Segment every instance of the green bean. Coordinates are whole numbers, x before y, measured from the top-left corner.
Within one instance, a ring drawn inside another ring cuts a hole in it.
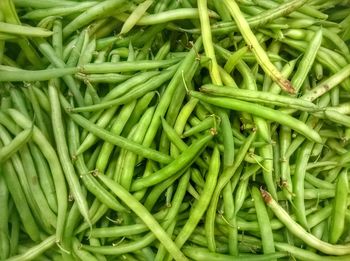
[[[3,147],[0,148],[0,163],[4,162],[5,161],[10,158],[14,154],[31,139],[32,133],[32,128],[28,129],[26,129],[21,132],[18,134],[16,136],[11,142]]]
[[[65,0],[59,3],[53,0],[49,0],[45,2],[43,2],[40,0],[14,0],[15,5],[21,7],[43,8],[49,8],[59,6],[72,6],[76,4],[76,2],[72,1]]]
[[[314,144],[313,142],[306,142],[300,149],[297,155],[296,166],[292,180],[293,182],[293,193],[294,195],[293,202],[295,206],[295,212],[298,220],[301,225],[308,230],[308,226],[305,213],[304,196],[304,182],[306,170],[306,165],[309,160],[312,148]]]
[[[11,225],[11,234],[9,239],[10,243],[10,256],[17,254],[18,250],[18,246],[20,231],[20,218],[17,210],[15,209],[10,213],[9,218]]]
[[[95,197],[110,208],[116,211],[126,211],[126,209],[108,192],[94,179],[91,176],[82,156],[76,156],[75,164],[79,172],[81,178],[84,184],[91,193],[95,195]],[[76,149],[78,141],[77,140],[79,136],[76,127],[71,120],[69,123],[69,134],[70,140],[69,140],[73,150]]]
[[[57,224],[56,228],[56,232],[57,242],[61,242],[65,219],[65,215],[67,210],[67,193],[66,186],[60,163],[56,154],[54,150],[50,144],[39,130],[34,125],[33,132],[33,140],[41,151],[49,163],[55,185],[56,191],[56,195],[58,202]],[[8,113],[16,122],[19,125],[23,128],[27,128],[31,127],[32,123],[23,115],[17,111],[9,108]]]
[[[282,251],[286,251],[295,258],[312,261],[334,261],[343,261],[348,260],[350,256],[349,255],[339,256],[325,256],[319,255],[310,251],[311,250],[305,250],[301,248],[296,247],[286,243],[276,242],[275,243],[276,248]]]
[[[32,86],[35,93],[37,99],[42,109],[44,109],[45,112],[50,112],[50,106],[48,98],[44,92],[41,89],[34,86]]]
[[[125,105],[120,111],[115,122],[114,123],[111,127],[110,131],[115,135],[120,135],[123,129],[130,118],[135,107],[136,101],[134,101],[130,103]],[[100,153],[96,162],[96,167],[100,172],[104,172],[104,171],[107,166],[108,161],[113,149],[114,145],[111,143],[105,142],[102,147]]]
[[[132,179],[134,175],[134,170],[136,163],[137,159],[137,155],[135,153],[127,151],[125,155],[124,160],[124,164],[121,177],[119,181],[119,182],[125,189],[129,190],[131,186],[132,182]],[[155,107],[149,107],[145,112],[136,126],[137,129],[130,139],[134,141],[134,142],[141,143],[149,126],[151,120],[154,113]]]
[[[94,246],[82,245],[82,249],[88,250],[88,251],[100,254],[107,255],[121,255],[125,253],[132,253],[138,250],[150,245],[156,238],[155,233],[151,232],[147,234],[141,239],[133,241],[123,244],[116,246]]]
[[[297,91],[298,91],[306,78],[307,75],[310,70],[313,63],[316,57],[317,52],[321,44],[322,40],[322,30],[318,30],[314,35],[311,42],[310,43],[304,53],[303,57],[299,63],[297,70],[294,75],[291,81],[292,84],[296,90]]]
[[[262,168],[263,178],[265,182],[267,187],[271,193],[273,197],[277,200],[277,196],[275,182],[275,178],[272,176],[274,175],[273,170],[273,160],[272,160],[274,156],[273,153],[273,149],[272,144],[267,144],[267,145],[260,147],[259,150],[260,156],[264,159],[262,163],[261,163],[263,167]]]
[[[48,204],[52,210],[53,212],[57,213],[58,208],[57,205],[57,201],[55,187],[52,176],[47,174],[51,173],[48,165],[43,155],[40,151],[36,145],[30,145],[29,147],[38,173],[39,181],[40,185],[42,189]]]
[[[172,201],[170,209],[167,214],[166,217],[165,225],[163,225],[163,227],[168,225],[169,224],[174,223],[175,225],[176,216],[179,214],[181,205],[182,202],[186,193],[186,189],[190,183],[189,184],[190,174],[191,170],[187,170],[187,171],[180,179],[175,193]],[[165,260],[166,250],[165,246],[161,245],[158,250],[156,257],[154,260]],[[170,225],[168,229],[166,231],[170,236],[172,235],[174,231],[174,227]]]
[[[7,259],[8,260],[13,261],[28,260],[32,260],[39,256],[47,250],[51,248],[55,243],[56,238],[54,237],[56,236],[50,236],[37,245],[34,246],[29,249],[24,253],[16,256],[13,256]]]
[[[44,7],[42,1],[41,4],[40,9],[35,9],[32,11],[26,13],[25,15],[21,16],[21,18],[28,19],[36,20],[37,19],[42,19],[48,16],[65,16],[83,11],[97,4],[97,2],[92,1],[79,3],[69,2],[70,3],[75,3],[66,5],[64,2],[68,2],[69,1],[65,1],[61,4],[57,4],[57,6],[48,6]],[[18,0],[14,0],[15,4],[17,5]],[[30,4],[33,5],[33,3]]]
[[[116,194],[128,207],[134,211],[149,228],[159,240],[166,248],[173,257],[177,260],[186,260],[186,258],[183,254],[159,224],[143,205],[138,201],[121,186],[117,183],[107,177],[102,175],[98,175],[98,178]]]
[[[149,25],[160,24],[178,20],[193,19],[199,18],[199,13],[198,9],[194,8],[179,8],[177,9],[169,10],[155,14],[152,14],[141,17],[140,19],[136,21],[136,25]],[[218,18],[218,16],[215,12],[211,11],[209,11],[209,16],[212,18]],[[119,15],[115,17],[123,21],[126,20],[127,16]]]
[[[129,79],[130,77],[131,79],[131,75],[124,75],[115,73],[103,74],[88,74],[79,73],[75,74],[75,78],[76,78],[83,81],[87,81],[91,83],[119,83]]]
[[[40,199],[38,200],[37,196],[40,196],[35,194],[34,188],[31,187],[30,181],[32,180],[26,172],[24,166],[24,160],[28,158],[21,159],[18,154],[14,154],[11,160],[12,163],[19,180],[22,189],[28,203],[28,205],[33,212],[33,216],[39,220],[39,225],[46,229],[47,233],[49,230],[50,223],[46,217],[47,216],[43,216],[41,210],[40,212],[39,203]],[[11,142],[11,139],[8,132],[0,125],[0,136],[2,140],[5,145]],[[30,161],[29,164],[33,164]],[[29,171],[30,174],[34,174],[32,173]],[[28,166],[29,168],[33,166]],[[25,162],[27,164],[29,162]]]
[[[199,199],[196,203],[191,212],[190,218],[189,218],[184,226],[177,236],[175,240],[176,244],[180,249],[194,230],[202,217],[209,204],[216,185],[216,182],[218,175],[220,167],[220,156],[219,151],[217,147],[215,147],[212,154],[206,179],[206,181]]]
[[[54,212],[50,208],[44,194],[42,189],[38,181],[39,177],[35,168],[33,159],[31,154],[28,148],[28,146],[24,146],[19,152],[22,161],[25,168],[25,174],[28,180],[28,184],[30,187],[30,191],[33,196],[33,199],[39,209],[39,213],[41,216],[41,220],[44,225],[46,230],[52,233],[52,228],[56,227],[57,222],[57,218]]]
[[[56,82],[52,81],[49,84],[49,97],[51,104],[52,121],[53,131],[56,143],[56,147],[63,171],[67,180],[70,189],[75,201],[77,202],[80,211],[85,220],[89,223],[90,221],[88,213],[88,207],[86,199],[83,195],[79,181],[70,158],[66,141],[65,132],[63,128],[62,119],[61,107],[59,99],[59,93],[56,89],[58,87]]]
[[[237,64],[237,68],[242,75],[244,79],[244,84],[245,88],[252,91],[256,91],[257,90],[257,86],[252,72],[249,68],[247,64],[240,60]],[[265,141],[269,143],[271,140],[269,129],[269,128],[266,121],[259,117],[253,116],[253,120],[256,125],[258,132],[259,136]]]
[[[182,152],[186,150],[188,148],[187,144],[183,141],[181,139],[174,129],[171,128],[164,118],[162,118],[162,123],[163,129],[167,136],[174,146]],[[197,158],[195,162],[201,167],[205,169],[207,168],[207,164],[204,162],[199,158]]]
[[[324,112],[324,114],[328,120],[330,120],[336,123],[341,124],[347,127],[349,127],[350,125],[350,116],[345,115],[334,110],[330,109],[326,109]]]
[[[151,91],[152,91],[160,87],[163,83],[167,81],[172,77],[174,73],[174,69],[170,69],[165,72],[157,76],[152,77],[147,81],[139,85],[134,89],[131,90],[120,97],[111,100],[103,101],[101,103],[89,106],[74,108],[71,109],[71,111],[75,112],[94,111],[103,109],[122,104],[128,103],[135,99],[139,98]]]
[[[244,112],[248,112],[255,115],[259,116],[268,120],[272,120],[289,127],[295,130],[303,135],[309,139],[319,143],[323,142],[318,133],[313,130],[306,125],[302,122],[288,115],[263,106],[251,103],[230,98],[221,98],[211,97],[195,92],[191,91],[190,95],[203,101],[218,106],[225,108],[237,110]]]
[[[252,255],[244,254],[238,256],[234,256],[221,254],[209,252],[208,250],[203,248],[187,246],[183,248],[183,250],[186,255],[194,260],[203,261],[225,261],[232,260],[243,261],[248,260],[246,261],[254,260],[259,261],[272,260],[280,258],[287,256],[287,252],[279,252],[271,254],[256,255]]]
[[[214,128],[215,124],[215,115],[209,115],[211,116],[207,117],[197,125],[194,126],[184,132],[181,136],[183,138],[185,138],[199,133],[200,132],[210,129],[211,127]]]
[[[84,74],[95,73],[109,73],[126,72],[155,69],[162,68],[166,68],[177,63],[180,60],[177,58],[171,58],[173,59],[157,61],[153,60],[135,61],[124,61],[116,63],[112,63],[108,62],[104,63],[97,63],[99,64],[92,63],[84,65],[79,68],[79,72]]]
[[[64,27],[63,32],[63,37],[66,38],[72,33],[77,30],[86,25],[97,18],[102,17],[106,14],[110,13],[117,8],[124,4],[125,0],[107,0],[91,7],[82,13]]]
[[[41,64],[41,59],[29,40],[25,37],[18,39],[17,41],[24,55],[28,60],[31,64],[36,65]],[[12,0],[5,0],[0,2],[0,9],[1,9],[5,19],[5,22],[18,25],[22,25],[17,15],[16,11],[15,6]]]
[[[307,1],[304,0],[295,0],[284,3],[280,4],[274,8],[268,9],[270,10],[265,10],[251,17],[247,18],[247,21],[251,29],[252,28],[258,28],[258,27],[270,25],[274,19],[284,16],[290,13],[299,8]],[[230,32],[234,31],[238,31],[238,25],[233,22],[222,22],[221,24],[219,23],[212,25],[212,32],[216,34],[221,34]],[[199,31],[194,28],[193,33],[197,33]]]
[[[36,27],[17,25],[8,23],[0,22],[0,32],[3,33],[13,34],[22,36],[41,37],[48,37],[52,35],[52,32],[45,29],[40,28]]]
[[[69,115],[76,123],[92,133],[96,136],[108,142],[134,152],[135,153],[144,157],[152,159],[156,161],[164,163],[168,163],[171,161],[171,157],[168,156],[153,149],[151,149],[143,145],[138,144],[120,136],[113,135],[113,134],[97,126],[78,114],[70,113]],[[61,96],[61,101],[65,98]]]
[[[115,238],[132,235],[142,233],[148,231],[148,227],[144,224],[132,224],[134,225],[116,226],[105,228],[92,228],[90,236],[93,237],[98,237],[96,238],[103,237],[115,237]]]
[[[153,0],[146,0],[146,1],[140,4],[135,8],[127,19],[124,23],[122,28],[120,32],[120,34],[125,34],[129,32],[140,19],[151,5],[153,4]]]
[[[293,87],[290,82],[286,79],[284,77],[270,61],[266,53],[261,46],[253,33],[250,28],[248,23],[239,9],[238,5],[234,2],[230,2],[226,0],[223,2],[229,10],[245,40],[251,48],[258,62],[264,70],[266,74],[272,78],[283,90],[290,93],[294,93],[295,91]]]
[[[36,81],[45,81],[51,79],[51,78],[60,77],[78,72],[78,68],[58,68],[54,69],[38,70],[35,71],[25,70],[14,68],[16,70],[10,71],[0,71],[0,82],[6,82],[11,81],[9,82]]]
[[[39,236],[39,229],[36,223],[28,205],[25,195],[21,188],[21,186],[16,174],[14,167],[10,161],[6,161],[4,164],[4,171],[8,173],[4,176],[7,187],[11,195],[17,209],[19,213],[20,218],[22,221],[25,230],[29,236],[33,241],[38,241],[40,237]]]
[[[167,110],[171,101],[173,95],[182,79],[183,72],[187,71],[190,67],[195,59],[196,54],[196,50],[200,49],[202,42],[200,37],[198,39],[191,50],[186,56],[179,66],[173,77],[167,87],[164,93],[159,102],[149,128],[144,139],[143,144],[147,146],[150,146],[154,138],[161,123],[161,117],[165,117],[164,116]]]
[[[334,189],[335,187],[335,185],[324,180],[318,178],[307,172],[306,171],[305,177],[305,181],[309,182],[311,184],[319,188],[330,189]],[[328,165],[329,165],[329,162],[324,162]]]
[[[201,86],[200,91],[206,93],[211,94],[216,96],[229,97],[246,101],[252,101],[259,102],[265,104],[271,104],[285,107],[289,107],[300,110],[307,111],[314,111],[318,110],[318,106],[311,102],[307,102],[301,99],[285,96],[280,95],[272,93],[268,93],[256,90],[243,89],[227,88],[223,88],[213,85],[208,84]]]
[[[320,47],[316,57],[317,61],[318,61],[324,66],[336,74],[335,77],[331,79],[334,80],[338,80],[338,76],[339,77],[336,73],[340,70],[343,74],[345,72],[344,71],[348,70],[347,66],[345,64],[341,66],[337,64],[334,60],[329,60],[332,59],[329,54],[325,53],[325,49],[321,47]],[[302,51],[304,50],[306,45],[297,41],[290,40],[286,38],[280,40],[285,43],[286,43],[294,48],[295,48]],[[349,89],[349,82],[346,80],[341,84],[344,88]],[[326,91],[328,91],[328,88],[326,88]],[[325,87],[321,88],[319,89],[325,89],[323,88]]]
[[[253,198],[260,230],[261,237],[263,250],[264,254],[275,253],[274,240],[271,227],[269,218],[265,205],[258,188],[254,187],[253,186],[251,193]]]
[[[335,244],[339,239],[343,233],[345,228],[345,211],[347,208],[347,197],[349,189],[347,171],[345,168],[339,175],[336,186],[336,192],[332,211],[331,222],[329,230],[329,243]]]
[[[118,88],[115,88],[110,91],[103,99],[103,101],[106,101],[114,99],[119,97],[126,93],[128,91],[132,90],[134,87],[139,85],[145,82],[155,76],[159,75],[159,71],[148,71],[150,72],[145,72],[138,74],[134,75],[133,77],[118,85]]]
[[[192,113],[196,106],[198,102],[198,100],[197,99],[193,99],[191,98],[181,109],[177,117],[174,125],[174,129],[176,133],[180,136],[182,133],[185,127],[187,121],[189,117]],[[178,154],[177,148],[172,145],[170,148],[170,154],[173,156],[177,156]]]
[[[350,247],[347,245],[333,245],[326,242],[320,240],[311,234],[310,234],[290,217],[288,213],[275,201],[267,191],[262,190],[261,192],[266,204],[267,204],[280,221],[285,225],[290,232],[299,238],[308,245],[318,250],[323,253],[331,255],[345,255],[350,253]]]
[[[8,228],[9,221],[9,210],[8,206],[9,198],[9,191],[4,177],[2,176],[5,174],[2,165],[0,168],[0,207],[2,210],[0,214],[0,257],[1,259],[5,259],[9,256],[10,252],[9,227]]]
[[[116,112],[118,108],[118,106],[113,106],[102,113],[99,117],[98,121],[96,122],[96,126],[98,126],[100,128],[104,128],[109,124]],[[98,137],[90,133],[89,133],[82,142],[78,148],[76,152],[76,155],[79,155],[86,151],[98,141]]]
[[[162,193],[178,179],[182,176],[184,175],[185,171],[180,171],[176,173],[176,174],[165,180],[153,188],[152,190],[147,197],[144,203],[144,205],[147,209],[152,210],[152,209],[156,203]],[[148,175],[144,175],[144,177],[145,177],[149,176],[149,173],[147,173]]]
[[[208,242],[208,247],[211,251],[215,251],[215,247],[214,230],[215,213],[220,194],[223,188],[228,184],[230,180],[238,169],[241,163],[251,144],[255,138],[256,133],[254,131],[240,148],[239,152],[237,153],[237,157],[233,165],[225,168],[224,171],[219,178],[217,182],[217,185],[214,191],[206,216],[205,228],[207,232]]]
[[[156,184],[170,177],[176,173],[180,170],[188,168],[193,161],[198,157],[200,152],[207,144],[211,140],[213,136],[210,134],[202,137],[189,146],[176,160],[170,163],[166,166],[150,176],[139,179],[134,181],[131,187],[131,191],[136,191]]]

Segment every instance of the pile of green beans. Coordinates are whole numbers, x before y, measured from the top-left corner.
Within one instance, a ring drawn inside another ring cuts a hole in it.
[[[350,260],[350,94],[350,0],[178,0],[0,0],[0,260],[76,261],[139,260],[145,261],[196,260],[201,261],[250,260],[254,261],[287,260]]]

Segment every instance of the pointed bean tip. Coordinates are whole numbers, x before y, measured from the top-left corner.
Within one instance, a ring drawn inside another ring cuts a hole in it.
[[[269,204],[271,202],[272,198],[270,194],[271,193],[269,193],[261,187],[260,186],[260,191],[263,198],[266,203]]]

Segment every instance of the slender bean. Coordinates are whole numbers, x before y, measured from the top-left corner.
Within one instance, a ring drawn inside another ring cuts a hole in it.
[[[9,160],[4,163],[4,171],[8,173],[4,176],[7,187],[9,191],[17,209],[25,230],[29,236],[33,241],[38,241],[40,238],[39,233],[39,229],[36,223],[28,205],[24,192],[22,191],[20,183],[17,177],[16,173],[12,164]]]
[[[17,69],[17,68],[13,71],[0,71],[0,82],[11,81],[43,81],[51,79],[51,78],[60,77],[78,72],[80,70],[77,68],[58,68],[54,69],[38,70],[33,71],[27,70]]]
[[[43,134],[34,125],[33,132],[33,140],[41,151],[49,163],[55,185],[56,190],[56,194],[58,205],[57,221],[56,232],[57,242],[61,242],[63,232],[65,219],[65,215],[67,210],[67,203],[68,199],[65,181],[61,166],[58,159],[56,153],[49,142],[48,142]],[[24,115],[17,111],[13,109],[9,109],[8,113],[15,121],[19,125],[23,128],[30,128],[32,124]]]
[[[237,153],[237,157],[233,165],[226,168],[217,181],[217,185],[214,191],[206,216],[205,228],[207,232],[208,242],[208,247],[211,251],[215,251],[216,247],[214,246],[216,245],[214,237],[214,227],[215,215],[220,194],[222,190],[231,179],[235,173],[238,169],[241,163],[251,144],[255,138],[256,132],[253,132],[245,142],[240,148],[239,152]]]
[[[246,101],[253,101],[258,102],[269,105],[270,104],[286,107],[290,107],[296,109],[306,111],[315,111],[319,109],[315,104],[311,102],[307,102],[304,100],[297,98],[289,97],[271,93],[264,92],[256,90],[243,89],[227,88],[223,88],[213,85],[207,85],[209,84],[201,86],[200,91],[206,93],[217,96],[229,97]]]
[[[316,32],[315,33],[308,47],[305,51],[303,56],[291,81],[292,84],[297,92],[299,90],[306,78],[316,57],[316,55],[321,44],[322,40],[322,31],[321,29]]]
[[[254,187],[253,186],[251,193],[253,198],[259,225],[261,236],[262,245],[264,254],[268,254],[273,253],[275,252],[274,241],[274,240],[271,227],[269,218],[265,205],[258,188]]]
[[[28,260],[32,260],[36,258],[49,249],[53,247],[55,243],[56,238],[54,235],[48,237],[40,243],[38,245],[34,246],[29,249],[24,253],[19,255],[13,256],[7,259],[7,260],[12,261],[18,261],[23,260],[27,261]]]
[[[343,233],[345,228],[345,212],[347,208],[347,199],[349,188],[347,171],[345,168],[339,175],[336,186],[336,192],[332,210],[331,223],[329,229],[329,242],[333,244],[337,243],[337,242]]]
[[[149,228],[159,240],[166,248],[173,257],[177,260],[187,260],[187,259],[159,224],[143,205],[138,201],[127,191],[121,186],[117,183],[107,177],[102,175],[98,175],[98,178],[116,194],[128,207],[134,211],[137,215]]]
[[[65,134],[63,127],[63,122],[60,103],[59,98],[59,93],[56,88],[58,88],[57,83],[53,81],[49,83],[49,97],[51,104],[52,121],[53,131],[56,143],[56,147],[61,164],[70,189],[75,201],[77,202],[80,211],[85,220],[89,223],[90,219],[88,213],[88,205],[86,199],[83,195],[80,184],[73,165],[69,155]]]
[[[243,15],[240,10],[236,2],[225,0],[224,3],[229,10],[245,40],[251,48],[258,62],[264,70],[268,76],[269,76],[285,91],[291,93],[295,92],[294,88],[290,82],[286,79],[270,61],[266,53],[263,49],[255,36],[251,30],[248,23]]]
[[[277,252],[272,254],[254,255],[242,254],[238,256],[227,255],[223,254],[213,253],[204,248],[186,246],[186,247],[183,248],[183,251],[186,255],[194,260],[203,261],[230,261],[228,260],[245,261],[260,261],[275,260],[281,258],[282,258],[288,255],[286,252]]]
[[[349,259],[350,257],[349,255],[339,256],[325,256],[319,255],[308,250],[296,247],[286,243],[276,242],[275,243],[276,248],[282,251],[286,251],[287,252],[295,258],[307,260],[312,261],[340,261],[345,261]]]
[[[132,114],[136,104],[136,101],[134,101],[130,103],[125,105],[120,111],[115,122],[114,123],[111,127],[110,132],[116,135],[120,135],[121,134],[123,129],[130,118]],[[103,173],[106,168],[108,163],[108,161],[113,150],[114,146],[112,143],[105,142],[102,147],[100,153],[96,162],[96,169]]]
[[[218,175],[220,167],[220,156],[219,151],[217,147],[215,147],[212,154],[207,175],[206,177],[206,181],[199,199],[196,203],[191,212],[190,218],[188,219],[186,223],[182,228],[175,240],[176,245],[181,248],[195,229],[207,208],[209,204],[216,185],[216,182]]]
[[[32,11],[27,12],[27,13],[20,18],[36,20],[38,19],[42,19],[48,16],[65,16],[83,11],[97,4],[97,2],[93,1],[88,1],[90,2],[86,2],[78,3],[70,2],[68,3],[74,3],[73,5],[71,4],[65,5],[67,4],[57,4],[57,6],[51,6],[43,7],[41,4],[40,9],[35,9]],[[17,1],[14,1],[16,5],[17,5]],[[68,2],[69,1],[62,1],[64,2]]]
[[[190,95],[203,101],[211,104],[225,108],[242,111],[243,112],[248,112],[255,115],[259,116],[268,120],[272,120],[289,127],[295,130],[309,139],[319,143],[323,142],[318,133],[306,125],[302,122],[288,115],[266,107],[259,105],[247,102],[229,98],[221,98],[211,97],[195,92],[191,91]]]
[[[63,37],[66,38],[75,31],[88,24],[97,18],[102,17],[106,14],[110,13],[117,8],[124,4],[125,0],[106,0],[108,1],[101,2],[96,5],[94,5],[82,13],[64,27],[63,32]]]
[[[330,255],[345,255],[350,254],[350,245],[333,245],[329,243],[322,241],[306,231],[297,223],[292,219],[289,215],[271,196],[267,191],[262,190],[261,192],[266,204],[267,204],[280,221],[285,225],[290,232],[299,238],[308,245],[318,250],[323,253]]]
[[[103,109],[122,104],[130,103],[132,100],[140,98],[145,95],[149,92],[154,90],[158,88],[172,77],[175,71],[170,69],[164,73],[149,79],[149,80],[139,85],[134,89],[131,90],[120,97],[113,99],[101,102],[101,103],[89,106],[74,108],[71,109],[71,111],[75,112],[94,111]],[[115,88],[118,90],[120,88]]]
[[[180,170],[188,168],[192,163],[199,155],[202,150],[208,143],[213,137],[211,134],[202,137],[196,141],[185,150],[177,159],[155,173],[150,176],[139,179],[134,181],[131,187],[131,191],[136,191],[156,184],[170,177],[176,173]]]
[[[170,157],[164,154],[157,151],[136,143],[128,140],[120,136],[113,135],[108,131],[104,130],[104,129],[97,126],[78,114],[70,113],[69,116],[79,125],[83,127],[98,137],[118,146],[125,148],[138,154],[145,157],[149,157],[151,159],[164,163],[168,163],[172,160]],[[61,94],[60,98],[62,103],[65,108],[69,108],[70,105]]]
[[[0,147],[0,163],[4,162],[5,161],[10,158],[14,154],[31,139],[32,133],[32,128],[28,129],[26,129],[24,130],[18,134],[16,136],[11,142],[3,147]]]
[[[5,259],[9,256],[10,252],[9,227],[8,228],[9,221],[9,210],[8,206],[9,198],[9,192],[5,179],[3,175],[5,174],[2,165],[0,168],[0,207],[2,210],[0,213],[0,257],[1,259]]]

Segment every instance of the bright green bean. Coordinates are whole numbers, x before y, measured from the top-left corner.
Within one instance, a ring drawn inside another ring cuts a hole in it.
[[[337,243],[337,242],[343,233],[345,228],[345,212],[347,208],[347,199],[349,188],[347,171],[345,168],[339,175],[336,186],[336,192],[332,210],[331,223],[329,229],[329,242],[333,244]]]
[[[31,139],[32,133],[32,128],[28,129],[26,129],[21,132],[18,134],[16,136],[10,143],[3,147],[0,147],[0,163],[4,162],[5,161],[11,157],[14,154]]]
[[[278,70],[270,61],[266,53],[263,49],[255,36],[251,30],[248,23],[239,8],[235,1],[224,0],[224,3],[229,10],[245,40],[251,48],[258,62],[264,70],[266,74],[272,78],[283,90],[290,93],[294,93],[295,91],[293,87],[290,82],[286,79],[284,77]]]
[[[190,95],[203,101],[211,104],[225,108],[246,112],[259,116],[268,120],[272,120],[289,127],[297,131],[309,139],[319,143],[323,142],[318,133],[310,128],[302,122],[288,115],[266,107],[259,105],[247,102],[229,98],[221,98],[211,97],[195,92],[190,91]]]
[[[211,134],[202,137],[189,146],[178,158],[166,166],[150,176],[139,179],[134,181],[131,187],[131,191],[136,191],[156,184],[170,177],[179,171],[189,167],[192,163],[199,155],[201,151],[213,137]]]
[[[159,240],[166,248],[173,257],[177,260],[187,260],[187,259],[163,229],[159,224],[143,205],[138,201],[121,186],[117,183],[107,177],[102,175],[98,175],[98,178],[116,194],[128,207],[134,211],[137,215],[149,228]]]
[[[297,223],[292,219],[289,215],[271,196],[267,191],[262,190],[261,192],[266,204],[267,204],[280,221],[285,225],[290,232],[299,238],[303,241],[308,245],[318,250],[323,253],[331,255],[343,255],[350,254],[350,245],[333,245],[329,243],[322,241],[306,231]]]
[[[106,0],[108,1],[101,2],[96,5],[94,5],[82,13],[64,27],[63,32],[63,37],[66,38],[70,35],[75,31],[88,24],[92,21],[96,19],[96,18],[103,17],[103,15],[110,13],[116,9],[124,4],[125,0]]]
[[[70,113],[69,115],[76,123],[92,133],[98,137],[107,141],[113,144],[127,149],[136,153],[141,156],[148,157],[156,161],[164,163],[168,163],[171,161],[171,157],[142,145],[138,144],[120,136],[113,135],[113,134],[97,126],[89,121],[83,117],[77,114]],[[61,96],[61,100],[65,105],[67,109],[70,106],[68,102],[64,101],[65,98]]]
[[[22,261],[32,260],[36,258],[52,247],[54,246],[56,238],[54,237],[56,236],[50,236],[37,245],[32,247],[29,249],[24,253],[19,255],[13,256],[6,260],[13,261]]]
[[[42,19],[48,16],[61,16],[59,17],[65,16],[82,11],[84,11],[89,8],[97,4],[97,2],[92,1],[79,3],[69,2],[74,4],[70,4],[66,5],[65,2],[67,1],[63,1],[63,3],[59,4],[56,5],[58,6],[51,6],[43,7],[43,2],[39,2],[41,3],[40,9],[35,9],[32,11],[27,12],[26,14],[21,17],[21,18],[28,19]],[[15,0],[16,6],[18,1],[16,0]],[[33,5],[33,3],[30,4]]]
[[[209,204],[216,185],[216,182],[218,175],[220,167],[220,156],[219,151],[217,147],[215,147],[212,154],[207,175],[206,177],[206,181],[199,199],[195,204],[191,212],[190,218],[188,219],[186,223],[182,228],[175,240],[176,245],[181,248],[195,229],[207,208]]]
[[[317,111],[319,108],[314,103],[310,102],[297,98],[279,95],[277,94],[269,93],[256,90],[243,89],[227,88],[223,88],[213,85],[208,84],[201,86],[200,91],[206,93],[218,96],[226,97],[230,97],[246,101],[251,101],[258,102],[269,105],[270,104],[286,107],[290,107],[296,109],[306,111]]]

